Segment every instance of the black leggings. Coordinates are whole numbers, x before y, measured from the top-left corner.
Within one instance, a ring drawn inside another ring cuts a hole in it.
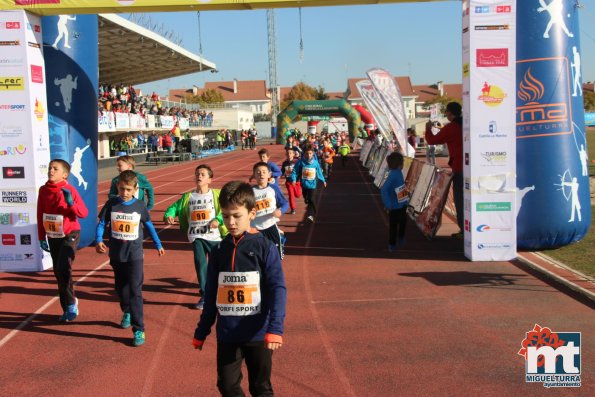
[[[407,220],[406,207],[389,211],[389,245],[395,245],[398,237],[399,241],[403,240],[405,235],[405,231]]]

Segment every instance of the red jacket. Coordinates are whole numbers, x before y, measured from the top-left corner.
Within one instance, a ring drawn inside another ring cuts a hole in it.
[[[449,152],[449,161],[448,163],[454,173],[463,173],[463,148],[462,125],[458,122],[454,121],[441,128],[439,133],[435,135],[431,132],[431,127],[426,127],[425,136],[426,144],[432,145],[441,144],[446,144]]]
[[[88,210],[77,190],[66,181],[63,181],[57,184],[53,184],[48,181],[46,184],[40,187],[37,206],[37,218],[38,234],[40,241],[46,240],[46,232],[43,225],[43,213],[47,214],[62,215],[64,223],[63,228],[64,234],[67,235],[73,231],[80,230],[80,225],[77,218],[85,218],[88,214]],[[73,206],[69,208],[64,198],[62,188],[66,188],[71,192],[74,204]]]

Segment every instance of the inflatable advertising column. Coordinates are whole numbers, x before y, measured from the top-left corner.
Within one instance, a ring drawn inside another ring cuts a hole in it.
[[[71,164],[71,172],[68,180],[80,193],[89,211],[88,217],[81,220],[81,231],[80,248],[93,243],[97,216],[97,148],[98,126],[97,108],[98,90],[98,24],[96,15],[60,15],[43,18],[43,38],[46,69],[47,101],[51,159],[59,158],[65,160]]]
[[[588,233],[591,218],[586,136],[584,125],[584,111],[581,72],[581,54],[579,40],[578,2],[569,0],[518,1],[516,124],[517,140],[517,207],[518,247],[528,249],[541,249],[562,246],[582,239]]]

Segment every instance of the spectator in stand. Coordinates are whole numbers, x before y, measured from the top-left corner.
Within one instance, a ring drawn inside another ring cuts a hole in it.
[[[217,147],[218,149],[222,149],[223,148],[223,144],[225,139],[225,135],[224,130],[221,130],[217,132],[216,139]]]
[[[245,150],[245,148],[248,148],[248,131],[246,130],[241,130],[241,144],[242,150]]]
[[[153,152],[157,152],[159,144],[159,140],[154,130],[152,133],[150,137],[149,136],[149,141],[152,153]]]
[[[258,135],[257,131],[255,127],[252,127],[250,130],[250,139],[251,149],[254,150],[255,150],[256,146],[257,136]]]
[[[181,139],[181,132],[178,121],[176,121],[174,125],[174,126],[170,132],[172,133],[173,137],[173,147],[175,148],[180,141]]]
[[[168,155],[173,153],[173,147],[174,143],[171,131],[168,131],[163,137],[163,147],[165,151],[167,151]]]

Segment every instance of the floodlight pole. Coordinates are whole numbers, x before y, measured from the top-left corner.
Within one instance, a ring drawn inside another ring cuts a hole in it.
[[[268,43],[269,73],[269,88],[271,92],[271,129],[272,137],[275,138],[277,123],[277,116],[279,112],[279,99],[277,79],[276,39],[276,31],[275,24],[276,26],[275,9],[267,9],[267,21]]]

